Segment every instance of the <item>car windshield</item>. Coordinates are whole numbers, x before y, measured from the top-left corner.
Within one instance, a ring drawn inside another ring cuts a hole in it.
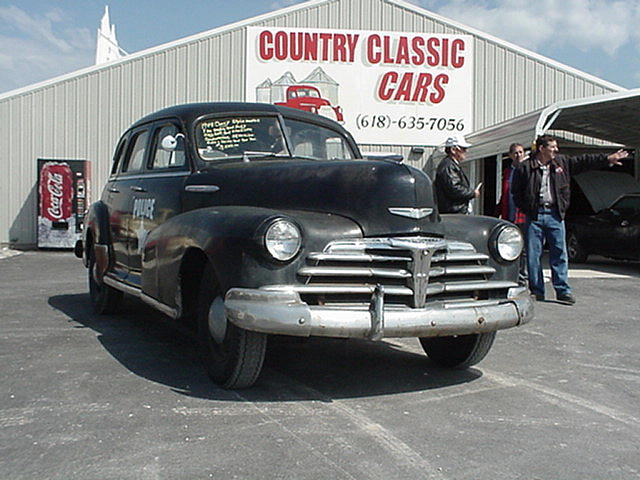
[[[344,136],[336,131],[311,123],[285,118],[284,123],[287,133],[286,140],[277,116],[228,116],[204,119],[196,125],[195,134],[196,148],[201,160],[212,161],[236,158],[252,159],[257,157],[294,156],[322,160],[351,159],[356,157]]]
[[[344,136],[336,131],[327,128],[301,121],[285,118],[285,123],[293,155],[309,158],[324,160],[352,159],[356,156]]]
[[[315,90],[311,89],[299,89],[291,92],[292,93],[292,97],[314,97],[318,98],[320,97],[319,93]]]
[[[196,127],[196,147],[200,158],[206,161],[223,159],[227,157],[240,157],[252,152],[268,155],[288,155],[282,132],[277,117],[271,116],[232,116],[206,119],[198,123]]]

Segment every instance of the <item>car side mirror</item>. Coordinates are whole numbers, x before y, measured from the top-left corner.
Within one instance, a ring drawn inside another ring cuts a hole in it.
[[[178,147],[178,140],[182,138],[183,139],[186,137],[181,133],[179,133],[174,136],[170,135],[165,136],[161,141],[161,148],[167,152],[171,152],[175,151]]]

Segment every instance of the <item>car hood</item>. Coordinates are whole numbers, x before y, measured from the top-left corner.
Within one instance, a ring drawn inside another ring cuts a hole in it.
[[[216,185],[220,190],[209,194],[190,194],[190,208],[219,205],[254,206],[279,210],[302,210],[337,214],[351,219],[360,225],[365,235],[407,234],[435,230],[434,223],[439,221],[430,179],[423,173],[415,168],[389,161],[348,160],[318,161],[300,159],[266,160],[262,159],[249,162],[229,162],[216,164],[191,176],[186,185]],[[422,218],[415,218],[426,213]]]
[[[594,212],[598,212],[603,209],[611,206],[612,203],[623,194],[640,191],[640,183],[635,178],[630,175],[618,172],[598,171],[588,171],[573,177],[575,181],[582,191]]]

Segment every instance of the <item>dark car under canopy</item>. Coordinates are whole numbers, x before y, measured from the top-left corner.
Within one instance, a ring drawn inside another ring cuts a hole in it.
[[[623,173],[608,171],[588,171],[573,177],[574,183],[572,187],[572,199],[569,211],[569,216],[576,214],[589,214],[596,213],[608,207],[622,195],[628,193],[640,192],[640,183],[630,175]]]
[[[573,177],[571,205],[566,217],[567,246],[569,261],[576,263],[586,262],[590,253],[618,259],[631,260],[640,260],[640,183],[630,175],[616,172],[604,171],[589,171]]]

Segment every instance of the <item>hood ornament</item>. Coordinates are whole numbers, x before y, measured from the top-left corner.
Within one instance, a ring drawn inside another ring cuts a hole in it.
[[[416,219],[421,219],[431,215],[434,210],[433,208],[425,207],[420,208],[410,207],[389,207],[388,211],[392,214],[409,218]]]

